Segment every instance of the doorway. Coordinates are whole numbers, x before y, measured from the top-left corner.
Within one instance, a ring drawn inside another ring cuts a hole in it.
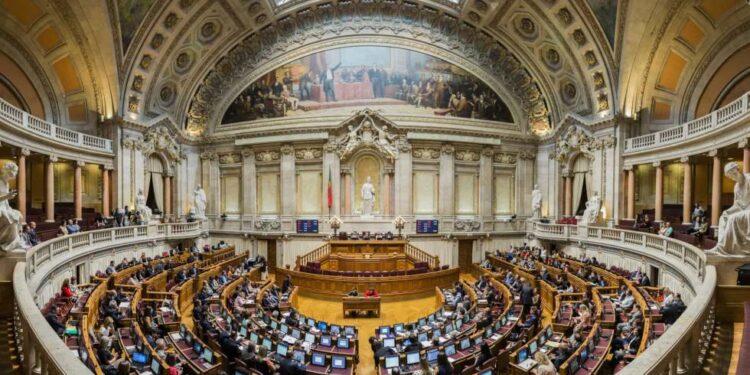
[[[459,267],[462,273],[467,273],[471,271],[471,265],[473,262],[473,244],[474,240],[468,239],[459,240]]]
[[[267,240],[267,258],[268,272],[270,273],[275,272],[276,265],[277,259],[277,240]]]

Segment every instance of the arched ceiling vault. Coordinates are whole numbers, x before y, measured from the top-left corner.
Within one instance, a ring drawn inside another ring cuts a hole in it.
[[[510,106],[519,125],[540,130],[562,119],[567,112],[583,115],[610,115],[616,99],[613,91],[615,67],[612,52],[587,0],[491,1],[480,0],[403,2],[399,1],[357,2],[292,1],[278,6],[271,0],[156,0],[144,2],[150,4],[125,53],[120,73],[123,85],[121,100],[122,115],[129,119],[146,120],[166,113],[196,136],[210,132],[220,120],[227,103],[252,79],[306,48],[311,51],[328,43],[346,39],[349,44],[366,44],[383,35],[379,44],[395,43],[458,63],[488,83]]]
[[[750,14],[750,5],[744,0],[678,0],[666,2],[656,2],[648,0],[629,0],[628,13],[624,27],[626,39],[623,43],[619,91],[621,110],[627,117],[638,117],[642,125],[642,132],[655,131],[701,116],[713,110],[722,97],[722,90],[750,69]]]

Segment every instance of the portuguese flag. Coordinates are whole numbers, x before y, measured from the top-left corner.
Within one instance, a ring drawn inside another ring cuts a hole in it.
[[[329,210],[331,209],[333,201],[332,182],[331,168],[329,166],[329,170],[328,187],[327,194],[328,202],[327,200]]]

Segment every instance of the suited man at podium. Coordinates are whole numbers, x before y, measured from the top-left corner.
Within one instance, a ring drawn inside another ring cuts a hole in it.
[[[356,286],[352,288],[352,290],[347,293],[347,296],[351,297],[355,297],[359,296],[359,293]]]

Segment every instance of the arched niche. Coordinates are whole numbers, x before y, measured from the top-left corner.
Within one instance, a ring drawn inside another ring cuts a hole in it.
[[[164,192],[165,188],[164,183],[164,178],[169,172],[169,164],[165,157],[159,153],[155,152],[148,155],[144,160],[144,193],[147,205],[155,212],[163,212],[165,209]]]
[[[376,151],[368,149],[364,149],[357,152],[351,156],[345,166],[351,171],[352,178],[350,186],[344,187],[351,190],[352,204],[352,214],[357,215],[362,215],[362,208],[361,189],[368,176],[371,178],[371,183],[375,190],[375,201],[373,207],[373,215],[381,215],[386,211],[387,197],[386,190],[391,188],[389,187],[385,177],[387,170],[392,169],[392,163]]]

